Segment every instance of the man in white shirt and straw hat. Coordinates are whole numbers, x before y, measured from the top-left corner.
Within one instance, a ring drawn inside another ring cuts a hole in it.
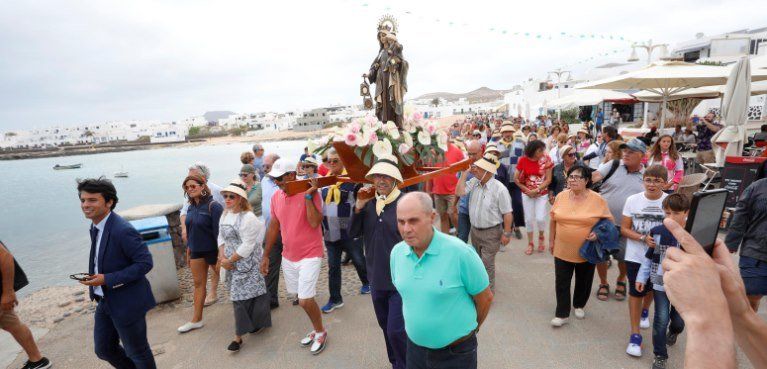
[[[403,182],[396,157],[382,154],[366,175],[366,179],[372,182],[374,186],[363,188],[358,192],[350,231],[351,237],[363,237],[365,250],[366,264],[373,305],[377,320],[383,332],[389,360],[394,369],[405,369],[406,361],[407,338],[402,310],[402,299],[391,281],[390,258],[391,251],[402,239],[398,229],[396,212],[398,200],[403,196],[397,186]]]
[[[495,155],[488,153],[472,164],[470,170],[475,177],[467,182],[468,171],[462,172],[456,190],[456,195],[461,196],[469,193],[469,207],[471,227],[470,235],[473,245],[482,259],[490,279],[490,288],[494,292],[495,272],[495,257],[500,248],[500,244],[507,244],[512,234],[512,224],[513,220],[511,200],[507,187],[495,178],[499,162]]]

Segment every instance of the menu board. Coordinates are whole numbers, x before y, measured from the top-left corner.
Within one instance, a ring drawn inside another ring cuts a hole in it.
[[[733,157],[726,157],[725,165],[722,171],[722,188],[727,189],[729,193],[725,207],[734,207],[742,191],[753,182],[759,167],[766,164],[767,157]]]

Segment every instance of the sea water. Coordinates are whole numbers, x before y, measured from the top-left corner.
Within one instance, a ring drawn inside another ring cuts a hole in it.
[[[0,193],[2,197],[0,209],[0,238],[13,254],[30,279],[30,285],[19,292],[23,295],[48,286],[71,285],[76,283],[68,278],[70,274],[87,272],[90,243],[89,231],[90,221],[85,218],[80,208],[76,179],[104,176],[114,182],[119,200],[116,211],[125,210],[139,205],[178,203],[184,202],[182,184],[191,163],[202,162],[210,167],[211,181],[223,187],[238,176],[241,165],[240,154],[251,149],[251,143],[224,144],[170,148],[62,157],[7,161],[0,161]],[[263,142],[266,152],[297,160],[303,152],[305,141]],[[52,170],[55,164],[64,165],[82,163],[82,168],[71,170]],[[114,172],[129,172],[129,178],[114,178]]]

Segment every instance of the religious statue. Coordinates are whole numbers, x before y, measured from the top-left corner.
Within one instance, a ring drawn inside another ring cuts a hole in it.
[[[369,82],[376,84],[374,98],[376,115],[381,122],[393,121],[398,128],[402,128],[404,100],[404,96],[407,90],[407,84],[406,80],[408,69],[408,62],[403,58],[402,51],[403,47],[398,41],[396,36],[398,27],[395,19],[391,15],[386,15],[379,20],[377,37],[380,46],[378,55],[372,64],[369,72],[363,75],[363,79],[367,78]]]

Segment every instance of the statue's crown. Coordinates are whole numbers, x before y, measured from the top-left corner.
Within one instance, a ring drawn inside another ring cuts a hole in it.
[[[386,14],[379,19],[378,26],[378,31],[386,31],[390,33],[397,34],[398,28],[398,24],[396,19],[392,15]]]

